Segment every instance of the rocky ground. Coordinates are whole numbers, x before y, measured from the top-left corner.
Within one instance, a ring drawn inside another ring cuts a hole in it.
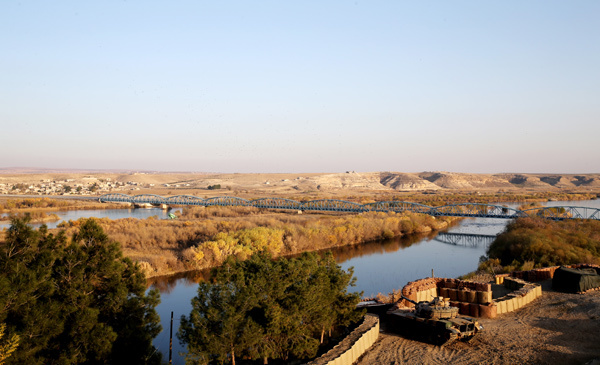
[[[495,319],[481,319],[484,330],[468,343],[456,342],[440,347],[404,338],[391,333],[381,333],[379,339],[358,361],[356,365],[387,364],[551,364],[600,364],[600,291],[590,292],[586,294],[569,294],[554,292],[548,289],[549,283],[544,283],[544,295],[528,305],[514,312],[501,315]]]

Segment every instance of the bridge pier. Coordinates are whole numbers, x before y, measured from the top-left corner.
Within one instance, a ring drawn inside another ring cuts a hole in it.
[[[134,208],[143,208],[148,209],[153,207],[153,205],[149,203],[135,203],[133,204]]]

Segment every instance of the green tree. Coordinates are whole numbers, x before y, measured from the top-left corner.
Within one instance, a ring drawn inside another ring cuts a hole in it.
[[[326,329],[357,319],[363,314],[355,310],[361,294],[346,292],[347,286],[353,284],[351,271],[347,273],[339,268],[330,254],[323,257],[315,254],[305,254],[298,258],[272,260],[267,252],[259,252],[243,262],[231,257],[219,268],[213,270],[212,283],[202,283],[198,289],[198,296],[192,300],[192,310],[189,317],[183,316],[178,336],[181,342],[187,344],[191,357],[189,362],[206,363],[213,361],[229,361],[235,364],[235,356],[242,355],[255,359],[263,359],[265,364],[270,359],[288,360],[314,357]],[[321,340],[316,339],[320,334]]]
[[[69,242],[62,231],[54,237],[44,226],[37,231],[27,226],[27,219],[13,219],[5,244],[0,248],[0,266],[3,270],[0,276],[0,321],[5,322],[10,332],[19,335],[21,339],[19,349],[6,363],[51,364],[104,364],[158,363],[161,359],[150,343],[160,330],[159,320],[154,308],[159,302],[158,292],[145,293],[144,275],[135,263],[123,257],[118,243],[111,241],[93,219],[87,220]]]
[[[5,334],[6,325],[2,323],[0,326],[0,342],[0,358],[0,365],[4,364],[6,359],[17,349],[19,342],[19,335],[13,334],[8,340],[4,341],[2,340]]]

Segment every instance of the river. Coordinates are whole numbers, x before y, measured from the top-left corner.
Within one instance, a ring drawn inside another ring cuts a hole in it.
[[[38,229],[44,223],[49,229],[56,228],[62,221],[76,220],[80,218],[88,218],[92,217],[99,218],[108,218],[112,220],[126,218],[131,218],[144,219],[155,216],[159,219],[168,219],[168,213],[173,213],[177,215],[181,210],[180,208],[168,211],[158,208],[131,208],[127,209],[106,209],[59,211],[50,212],[46,212],[47,215],[56,214],[60,219],[55,221],[40,223],[32,223],[31,226]],[[7,228],[10,226],[10,222],[6,221],[0,223],[0,229]],[[0,215],[3,216],[8,216],[7,212]]]

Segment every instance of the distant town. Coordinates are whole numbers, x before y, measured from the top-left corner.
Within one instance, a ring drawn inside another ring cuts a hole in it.
[[[108,192],[140,190],[142,188],[152,188],[155,184],[144,184],[132,181],[122,182],[114,181],[110,178],[100,179],[92,177],[84,177],[82,182],[78,182],[74,179],[56,180],[46,179],[40,180],[38,184],[27,183],[16,183],[14,184],[0,183],[0,194],[20,194],[43,195],[100,195]]]

